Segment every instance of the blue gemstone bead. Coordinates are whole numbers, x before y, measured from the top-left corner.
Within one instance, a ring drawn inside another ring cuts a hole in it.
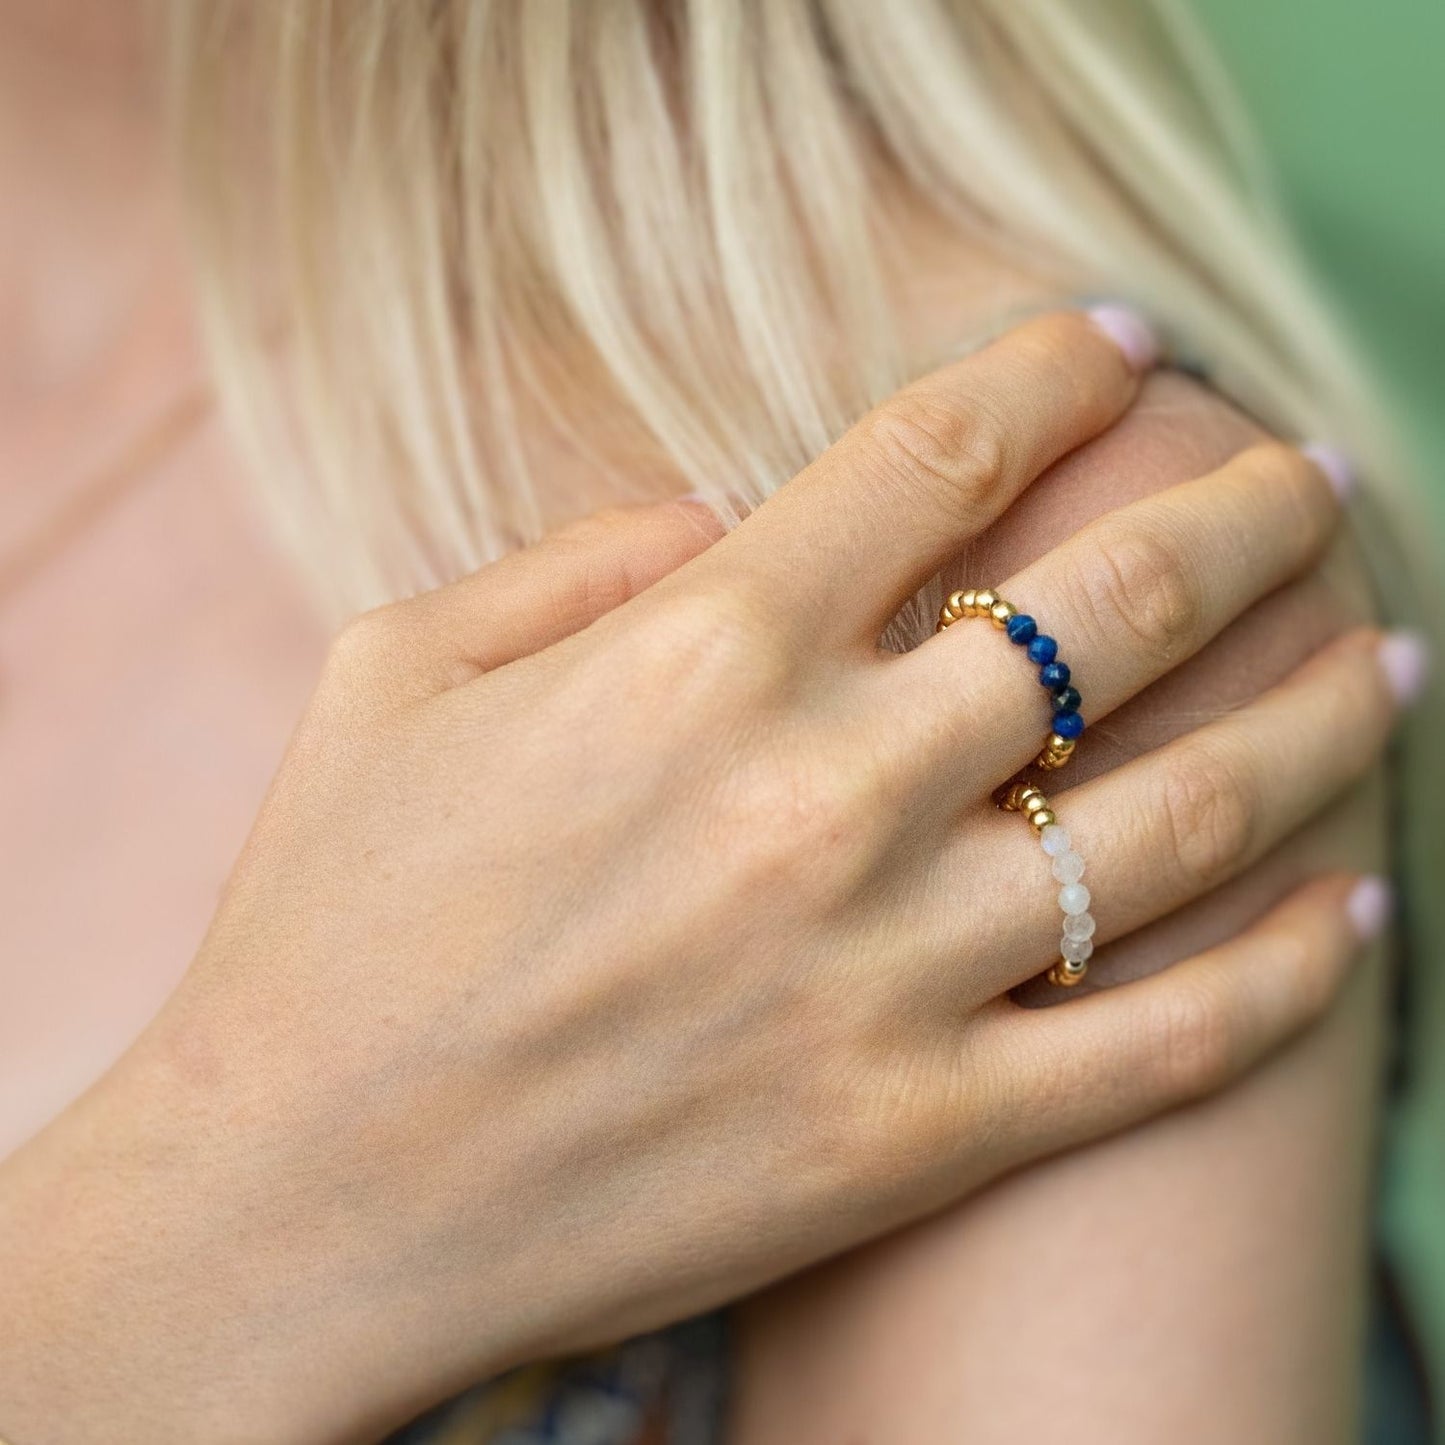
[[[1037,633],[1036,621],[1031,616],[1024,614],[1016,614],[1007,621],[1006,628],[1007,637],[1013,642],[1019,645],[1025,645],[1034,639]]]
[[[1074,739],[1080,736],[1084,730],[1085,725],[1082,716],[1076,711],[1059,711],[1054,714],[1052,722],[1053,730],[1058,735],[1067,739]]]
[[[1052,663],[1057,655],[1057,641],[1043,633],[1035,636],[1028,645],[1028,656],[1031,661],[1040,665]]]
[[[1068,685],[1071,675],[1069,666],[1062,662],[1054,661],[1045,665],[1040,669],[1039,676],[1040,683],[1051,692]]]
[[[1077,712],[1081,705],[1082,700],[1080,692],[1072,686],[1066,686],[1054,691],[1053,700],[1056,710],[1063,712]]]

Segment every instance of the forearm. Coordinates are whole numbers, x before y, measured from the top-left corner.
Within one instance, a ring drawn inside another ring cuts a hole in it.
[[[331,1255],[323,1241],[311,1241],[304,1268],[296,1268],[273,1201],[258,1192],[259,1175],[248,1152],[254,1134],[233,1117],[230,1140],[219,1116],[227,1105],[185,1086],[141,1049],[0,1169],[0,1268],[5,1307],[0,1312],[0,1434],[16,1445],[63,1445],[104,1439],[235,1445],[315,1445],[352,1438],[365,1392],[347,1388],[342,1353],[355,1339],[366,1297],[325,1290]]]

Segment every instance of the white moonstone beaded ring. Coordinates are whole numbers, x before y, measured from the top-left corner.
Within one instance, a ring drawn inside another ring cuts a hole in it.
[[[1089,889],[1081,882],[1086,867],[1082,856],[1073,849],[1069,832],[1057,822],[1048,800],[1038,788],[1022,782],[1015,782],[998,796],[999,806],[1006,811],[1021,812],[1036,830],[1044,854],[1050,858],[1053,877],[1061,884],[1057,899],[1063,914],[1060,959],[1047,974],[1051,983],[1067,987],[1078,983],[1085,976],[1094,947],[1092,939],[1097,924],[1088,910],[1091,899]]]
[[[1069,832],[1057,823],[1042,830],[1040,840],[1044,853],[1052,858],[1052,874],[1063,885],[1057,897],[1064,916],[1059,961],[1050,972],[1050,980],[1065,987],[1076,983],[1084,976],[1094,946],[1091,938],[1097,925],[1089,911],[1090,891],[1081,881],[1085,868],[1084,859],[1072,847]]]

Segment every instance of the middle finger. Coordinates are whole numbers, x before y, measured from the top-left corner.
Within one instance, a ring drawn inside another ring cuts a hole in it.
[[[1245,610],[1319,561],[1341,517],[1338,495],[1323,471],[1301,451],[1272,442],[1242,452],[1218,470],[1107,513],[995,589],[1036,622],[1039,633],[1056,638],[1086,725],[1109,713],[1201,649]],[[971,736],[967,753],[948,746],[950,759],[920,747],[918,759],[935,779],[938,768],[967,769],[969,782],[986,791],[1033,758],[1053,725],[1053,689],[1038,685],[1042,667],[982,618],[962,620],[917,650],[883,668],[891,711],[905,717],[988,717],[991,727]],[[934,737],[947,747],[951,730],[934,727]]]

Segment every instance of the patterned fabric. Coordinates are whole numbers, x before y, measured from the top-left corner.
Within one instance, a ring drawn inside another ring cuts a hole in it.
[[[388,1438],[386,1445],[719,1445],[726,1395],[727,1330],[724,1315],[712,1315],[638,1338],[603,1353],[560,1363],[522,1368],[469,1391]]]

